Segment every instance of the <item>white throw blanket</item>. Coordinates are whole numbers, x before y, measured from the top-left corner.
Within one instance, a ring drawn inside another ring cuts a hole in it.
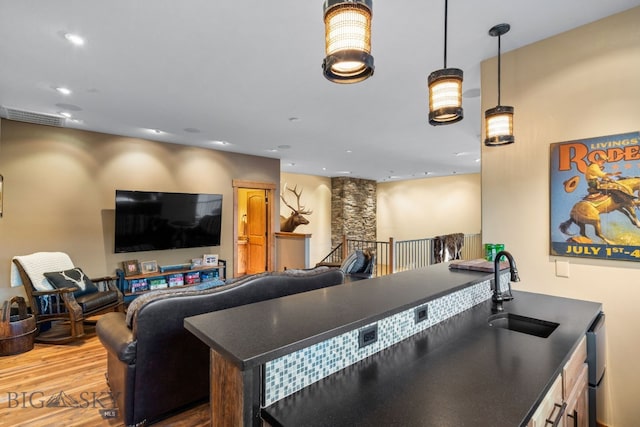
[[[74,268],[73,263],[68,255],[62,252],[38,252],[29,255],[21,256],[15,256],[14,259],[17,259],[23,267],[26,273],[31,280],[35,288],[40,291],[45,291],[54,289],[43,273],[51,272],[62,271]],[[17,268],[12,261],[11,272],[11,287],[17,287],[23,285],[22,281]]]

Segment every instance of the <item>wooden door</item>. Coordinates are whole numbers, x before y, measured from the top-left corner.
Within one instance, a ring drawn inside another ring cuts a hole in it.
[[[248,236],[247,265],[247,274],[254,274],[266,271],[267,261],[267,243],[266,245],[267,228],[266,194],[264,190],[251,190],[247,192],[247,232]]]

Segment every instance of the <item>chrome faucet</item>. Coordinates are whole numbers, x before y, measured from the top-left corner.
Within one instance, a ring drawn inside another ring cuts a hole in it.
[[[507,251],[501,251],[496,254],[494,261],[494,281],[492,301],[493,301],[493,312],[499,312],[503,311],[503,302],[512,300],[513,298],[511,290],[511,281],[516,282],[520,280],[515,262],[512,255]],[[502,256],[506,257],[509,263],[510,273],[510,280],[508,284],[508,292],[503,294],[500,288],[500,260]]]

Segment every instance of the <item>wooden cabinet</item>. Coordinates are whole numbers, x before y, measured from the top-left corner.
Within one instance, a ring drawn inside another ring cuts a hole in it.
[[[565,421],[565,427],[589,427],[588,404],[588,385],[587,381],[588,373],[588,365],[583,362],[581,370],[575,383],[574,387],[570,392],[569,396],[566,400]]]
[[[586,352],[586,336],[582,338],[582,339],[563,368],[562,376],[563,380],[563,395],[566,399],[574,388],[576,383],[579,379],[583,366],[586,360],[587,353]]]
[[[586,358],[586,337],[583,337],[575,350],[563,368],[562,374],[557,377],[549,391],[536,410],[526,427],[561,426],[559,427],[588,427],[588,385],[587,380],[588,366],[585,362]]]
[[[564,367],[562,375],[563,381],[563,397],[566,404],[565,417],[565,427],[588,427],[588,385],[587,381],[588,369],[588,365],[585,363],[587,355],[586,346],[586,336],[583,337],[578,346]]]
[[[564,405],[562,393],[562,375],[559,375],[554,382],[552,386],[543,399],[526,427],[542,427],[554,425],[560,427],[564,426],[564,421],[563,417],[564,411]]]
[[[237,245],[237,264],[238,262],[237,271],[237,275],[240,276],[245,275],[247,272],[247,240],[238,240]]]

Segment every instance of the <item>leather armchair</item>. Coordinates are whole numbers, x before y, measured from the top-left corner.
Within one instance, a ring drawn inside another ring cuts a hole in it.
[[[61,252],[39,252],[28,255],[13,257],[11,284],[22,284],[36,320],[37,330],[35,341],[47,343],[65,343],[84,336],[84,325],[89,317],[111,312],[123,311],[123,296],[115,284],[115,278],[107,277],[96,279],[89,279],[80,268],[75,267],[69,256]],[[100,289],[95,283],[102,283],[104,289]]]
[[[210,387],[209,380],[210,349],[206,345],[184,328],[184,318],[196,315],[336,285],[344,283],[344,273],[338,268],[320,267],[307,270],[289,270],[279,273],[264,273],[235,280],[230,280],[227,284],[210,289],[178,288],[150,292],[138,298],[146,298],[139,301],[134,300],[126,313],[111,313],[102,317],[97,323],[97,334],[107,351],[107,378],[125,425],[140,425],[157,421],[208,399]]]

